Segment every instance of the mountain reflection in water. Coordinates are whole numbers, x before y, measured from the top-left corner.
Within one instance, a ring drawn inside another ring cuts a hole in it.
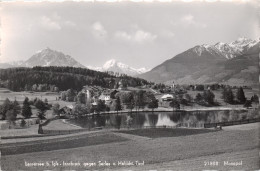
[[[153,112],[155,113],[147,112],[143,112],[135,113],[135,112],[116,115],[117,114],[108,114],[91,116],[72,119],[69,120],[69,122],[82,127],[85,128],[104,127],[102,128],[124,128],[128,127],[135,128],[141,128],[145,126],[155,127],[156,126],[175,126],[179,123],[207,123],[218,122],[224,118],[230,115],[230,111],[195,111],[189,112],[180,111],[176,112]],[[238,114],[244,111],[237,111]]]

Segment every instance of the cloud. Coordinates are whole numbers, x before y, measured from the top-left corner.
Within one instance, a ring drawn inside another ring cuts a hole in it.
[[[54,30],[60,30],[61,28],[60,24],[57,22],[46,16],[42,16],[40,19],[40,25],[44,28],[51,31]]]
[[[115,37],[120,38],[118,39],[129,40],[129,42],[132,38],[133,37],[129,34],[123,31],[118,31],[115,33]]]
[[[99,22],[95,22],[92,26],[93,35],[97,38],[99,39],[103,39],[107,36],[107,32],[103,25]]]
[[[204,23],[202,23],[195,20],[193,15],[187,14],[189,15],[186,15],[182,17],[181,18],[180,20],[183,26],[186,27],[194,26],[198,28],[205,28],[208,26]]]
[[[73,22],[68,20],[64,22],[64,25],[70,27],[75,27],[77,25]]]
[[[76,26],[77,25],[73,22],[69,20],[66,20],[64,19],[55,12],[56,13],[53,13],[50,17],[44,16],[41,17],[39,21],[40,21],[40,25],[45,29],[50,31],[57,30],[61,30],[63,28],[72,28]]]
[[[162,32],[161,30],[161,34],[160,32],[161,36],[162,36],[166,38],[171,38],[175,36],[175,35],[172,31],[168,30],[163,30]]]
[[[181,21],[185,23],[191,24],[194,23],[194,16],[193,16],[189,14],[190,15],[186,15],[181,18]]]
[[[149,32],[139,29],[134,32],[130,33],[123,31],[118,31],[115,33],[115,37],[118,39],[126,41],[137,42],[139,43],[152,41],[156,39],[157,37],[157,35],[155,35]]]

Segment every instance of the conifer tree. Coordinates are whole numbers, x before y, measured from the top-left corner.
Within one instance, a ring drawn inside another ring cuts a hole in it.
[[[24,116],[26,118],[30,118],[32,115],[31,107],[30,106],[28,97],[26,97],[23,103],[22,112],[22,116]]]
[[[245,104],[244,102],[244,107],[246,107],[247,108],[252,107],[252,103],[251,100],[246,100]]]
[[[175,98],[174,97],[170,103],[170,106],[174,109],[172,110],[176,109],[174,110],[179,110],[180,109],[180,105],[179,101]]]
[[[120,103],[120,99],[118,96],[115,101],[114,101],[112,105],[113,105],[115,111],[117,111],[117,115],[118,115],[118,111],[122,110],[121,101]]]
[[[16,114],[16,115],[20,113],[21,112],[21,108],[18,102],[15,100],[13,103],[13,109]]]
[[[198,93],[195,98],[195,101],[198,103],[202,101],[203,99],[202,95],[199,93]]]
[[[1,106],[0,111],[0,115],[2,115],[2,116],[3,121],[6,117],[6,114],[9,109],[10,111],[12,107],[12,103],[7,97],[6,99],[2,105]]]
[[[259,104],[259,97],[255,94],[251,97],[251,101],[257,104]]]
[[[228,88],[226,89],[225,87],[222,93],[222,97],[226,103],[233,104],[234,102],[234,95],[231,89],[232,88]]]
[[[38,110],[38,115],[39,119],[45,119],[45,113],[47,110],[48,109],[45,103],[41,100],[37,100],[35,104],[35,106]]]
[[[238,101],[240,104],[244,104],[246,102],[246,98],[242,87],[240,87],[237,91],[237,92],[236,96]]]
[[[8,110],[6,113],[6,118],[9,123],[9,130],[10,128],[10,127],[12,124],[15,125],[15,121],[17,116],[17,114],[14,109],[10,109],[12,110]]]

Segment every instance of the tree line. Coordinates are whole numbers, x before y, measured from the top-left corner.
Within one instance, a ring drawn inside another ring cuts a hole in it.
[[[181,104],[182,105],[186,106],[193,105],[193,103],[200,104],[198,105],[210,107],[211,106],[219,106],[220,104],[215,98],[215,94],[210,90],[205,90],[202,92],[197,93],[195,97],[193,98],[190,94],[186,93],[175,92],[174,96],[172,100],[169,105],[174,108],[176,109],[180,109]],[[255,93],[250,99],[246,99],[244,91],[242,87],[237,88],[236,93],[233,93],[232,89],[229,87],[224,87],[222,91],[222,95],[221,97],[223,100],[225,102],[232,105],[237,104],[241,104],[245,107],[251,107],[252,103],[259,104],[259,98]]]
[[[202,91],[202,92],[206,90],[213,90],[211,91],[217,90],[221,90],[226,88],[235,89],[240,88],[237,86],[233,86],[222,84],[215,83],[213,84],[189,84],[191,85],[185,84],[183,85],[175,84],[175,86],[173,90],[172,85],[171,86],[163,84],[164,83],[156,83],[158,84],[153,84],[152,83],[151,88],[157,90],[161,93],[170,93],[174,91],[178,93],[178,91],[182,91],[184,92],[189,90],[192,91]],[[250,87],[246,86],[241,87],[244,88],[250,89]]]
[[[255,94],[249,99],[246,98],[245,95],[243,88],[241,87],[238,88],[234,94],[232,90],[230,87],[227,87],[223,89],[222,93],[222,97],[224,101],[225,102],[229,104],[242,104],[246,107],[251,107],[251,103],[257,103],[258,105],[259,101],[259,97]]]
[[[45,114],[47,110],[51,109],[52,105],[48,104],[48,102],[46,98],[43,102],[41,99],[35,98],[35,99],[30,101],[28,97],[26,97],[23,102],[22,107],[20,105],[16,100],[12,101],[10,101],[7,97],[5,100],[1,106],[0,104],[0,116],[1,120],[6,120],[8,121],[10,126],[17,124],[15,122],[18,116],[19,115],[23,116],[21,124],[22,128],[26,123],[24,119],[28,119],[32,117],[32,115],[33,115],[31,106],[34,106],[37,110],[37,116],[40,120],[45,119],[46,119],[46,115]]]
[[[116,76],[108,73],[95,71],[87,69],[82,68],[68,67],[58,67],[54,66],[46,67],[37,67],[39,66],[31,68],[18,68],[0,69],[0,85],[14,91],[33,90],[31,91],[38,90],[46,91],[49,90],[59,90],[63,91],[69,89],[74,89],[78,91],[85,85],[94,85],[109,88],[113,88],[117,84],[119,80],[123,80],[129,86],[134,86],[132,87],[147,85],[151,83],[143,79],[132,77],[126,75],[122,75]]]

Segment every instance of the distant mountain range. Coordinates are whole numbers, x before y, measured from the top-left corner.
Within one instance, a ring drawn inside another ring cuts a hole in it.
[[[56,51],[49,48],[47,48],[40,51],[39,51],[27,60],[25,61],[21,61],[9,63],[0,63],[0,68],[22,67],[26,67],[43,66],[63,66],[78,67],[85,68],[85,66],[81,64],[71,57],[71,56],[63,54],[62,52]]]
[[[64,66],[77,67],[86,68],[86,67],[78,62],[70,56],[66,55],[61,52],[56,51],[49,48],[47,48],[40,51],[39,51],[27,60],[25,61],[17,61],[9,63],[0,63],[0,68],[24,67],[45,66]],[[103,72],[108,71],[112,71],[116,73],[126,74],[130,76],[141,74],[148,71],[144,68],[136,69],[120,62],[119,62],[114,59],[112,59],[108,61],[101,67],[94,67],[88,66],[87,68],[94,70]]]
[[[112,71],[116,73],[123,73],[132,76],[136,76],[154,82],[171,84],[173,81],[180,84],[221,83],[235,85],[246,85],[259,84],[259,64],[260,42],[259,40],[252,40],[245,38],[240,38],[230,43],[224,43],[220,42],[213,45],[209,45],[205,44],[196,46],[185,51],[179,54],[157,66],[150,71],[144,68],[136,69],[113,59],[108,61],[101,67],[96,67],[88,66],[89,69],[100,71]],[[0,68],[22,67],[45,66],[65,66],[87,68],[71,57],[60,52],[48,48],[38,52],[25,61],[19,61],[11,63],[0,63]]]
[[[150,71],[145,73],[137,76],[154,82],[161,82],[170,84],[174,81],[175,83],[184,84],[213,83],[225,83],[233,85],[247,85],[258,84],[259,80],[259,61],[260,45],[259,40],[252,40],[244,38],[240,38],[234,42],[228,43],[218,43],[214,45],[199,45],[192,48],[184,52],[179,54],[157,66]]]
[[[112,59],[108,61],[101,67],[96,67],[88,66],[86,67],[93,70],[102,71],[100,72],[108,71],[112,71],[116,73],[120,73],[125,74],[131,76],[139,75],[140,74],[144,73],[148,71],[150,71],[145,68],[142,68],[138,69],[134,68],[122,63],[115,60],[116,59]]]

